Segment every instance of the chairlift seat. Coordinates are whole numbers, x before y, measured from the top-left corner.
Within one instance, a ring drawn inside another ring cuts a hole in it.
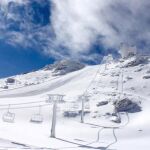
[[[78,116],[79,114],[79,112],[78,111],[70,110],[68,111],[64,111],[63,115],[64,117],[73,118]]]
[[[52,100],[51,99],[47,99],[46,102],[47,103],[52,103]]]
[[[85,109],[88,110],[90,109],[90,105],[85,105]]]
[[[6,122],[13,123],[15,118],[15,114],[10,112],[8,112],[4,114],[3,117],[3,121]]]
[[[43,121],[43,116],[39,114],[34,114],[31,118],[31,120],[29,121],[36,123],[42,123]]]
[[[75,109],[79,109],[79,104],[74,104],[72,108]]]

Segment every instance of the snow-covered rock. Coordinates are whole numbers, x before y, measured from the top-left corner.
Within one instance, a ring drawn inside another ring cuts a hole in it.
[[[127,64],[126,63],[124,67],[133,67],[139,65],[145,64],[149,62],[148,61],[149,57],[143,56],[134,56],[132,60],[131,58],[131,62],[130,60]]]
[[[142,79],[150,79],[150,75],[146,75],[142,77],[144,78]]]
[[[148,71],[145,73],[150,74],[150,70],[146,70]]]
[[[115,102],[115,107],[117,112],[126,112],[133,113],[141,111],[141,107],[135,102],[134,102],[131,100],[127,98],[125,98],[119,101]]]
[[[13,78],[7,78],[6,83],[12,83],[10,84],[15,83],[15,79]]]
[[[127,76],[126,79],[129,80],[133,79],[133,77]]]
[[[117,116],[112,116],[110,119],[111,121],[117,123],[121,123],[121,118]]]
[[[8,89],[9,88],[8,85],[5,85],[0,88],[4,89]]]
[[[109,104],[108,103],[108,101],[102,101],[98,103],[97,106],[97,107],[105,105]]]
[[[56,75],[54,76],[59,75],[64,75],[68,73],[76,71],[84,68],[85,66],[85,65],[79,62],[70,60],[63,60],[59,62],[54,63],[56,64],[49,65],[45,67],[45,70],[53,70],[53,75]]]

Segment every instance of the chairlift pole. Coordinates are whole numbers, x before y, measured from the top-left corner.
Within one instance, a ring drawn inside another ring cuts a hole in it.
[[[105,70],[107,70],[107,63],[105,63]]]
[[[122,68],[122,73],[121,77],[122,83],[122,90],[121,91],[123,96],[124,89],[124,85],[123,81],[124,83],[123,78],[124,78],[123,74],[123,70]]]
[[[82,97],[84,96],[80,97],[82,98],[82,105],[81,118],[81,123],[84,123],[84,107],[85,99],[84,101],[85,97],[86,96]]]
[[[53,101],[53,109],[52,122],[51,129],[51,133],[50,137],[55,138],[55,134],[56,124],[57,110],[57,102],[61,102],[63,99],[64,95],[56,94],[49,94],[48,97],[49,95],[49,100],[52,100],[47,102],[51,103],[49,102]]]
[[[119,78],[120,74],[117,78],[116,87],[116,92],[118,92],[119,86]]]
[[[57,105],[57,101],[54,101],[53,108],[53,113],[52,120],[51,133],[51,137],[54,138],[55,138],[55,134],[56,122],[56,117]]]

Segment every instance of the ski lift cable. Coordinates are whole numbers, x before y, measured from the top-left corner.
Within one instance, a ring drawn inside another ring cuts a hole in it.
[[[102,69],[101,68],[101,64],[100,64],[98,69],[95,74],[95,75],[85,90],[84,94],[82,95],[86,95],[87,93],[87,92],[93,83],[96,78],[98,74],[101,74],[105,72],[106,70],[105,66],[103,71],[101,71]],[[117,68],[112,68],[110,69],[115,70]]]
[[[123,68],[122,70],[123,65],[120,63],[119,75],[117,79],[117,83],[116,87],[117,85],[116,92],[117,94],[118,92],[119,99],[116,99],[116,102],[121,99],[121,95],[123,91]],[[120,82],[119,81],[121,78],[121,88],[120,90],[119,84]],[[116,113],[116,109],[115,107],[115,111]],[[116,96],[117,98],[117,95]]]
[[[85,90],[83,95],[85,96],[87,93],[87,92],[95,80],[98,74],[99,72],[100,74],[101,68],[101,64],[98,68],[98,69],[95,74],[91,81]]]
[[[122,84],[122,91],[121,91],[123,95],[124,91],[124,80],[123,82],[124,76],[124,71],[122,67],[122,74],[121,78],[122,82],[121,80]]]
[[[31,108],[35,108],[40,107],[38,106],[40,105],[34,105],[36,106],[31,106],[17,107],[13,107],[9,108],[9,110],[11,110],[16,109],[14,110],[18,109],[22,109]],[[41,107],[44,107],[52,105],[50,104],[45,104],[39,106]],[[0,110],[8,110],[8,107],[6,108],[0,108]]]
[[[86,96],[87,92],[89,89],[90,88],[96,78],[99,72],[101,74],[105,72],[105,67],[104,70],[102,72],[99,71],[101,70],[101,64],[96,72],[95,75],[85,90],[83,95]],[[119,75],[121,73],[121,69],[120,68]],[[119,80],[119,77],[118,77],[118,80]],[[119,87],[118,87],[118,90],[119,90]],[[115,68],[112,68],[115,69]],[[118,86],[120,86],[118,85]],[[120,67],[121,68],[121,67]],[[119,83],[118,83],[119,84]]]
[[[119,101],[121,99],[121,95],[123,95],[124,91],[124,83],[123,78],[124,80],[124,74],[123,65],[121,63],[120,69],[121,83],[121,89],[119,91],[119,84],[118,86],[119,97]],[[119,82],[118,80],[118,85],[119,83]]]
[[[81,118],[81,123],[84,123],[84,108],[85,106],[84,107],[85,100],[84,99],[86,98],[87,94],[88,91],[91,86],[95,80],[98,74],[102,74],[100,73],[101,67],[101,65],[99,65],[98,69],[95,74],[93,78],[85,90],[82,96],[82,105]],[[105,70],[104,68],[104,70],[103,73]]]
[[[6,104],[0,105],[0,107],[5,106],[12,105],[10,106],[17,105],[24,105],[28,104],[41,103],[46,101],[31,101],[33,102],[20,103],[16,103],[12,104],[14,103],[10,104]]]

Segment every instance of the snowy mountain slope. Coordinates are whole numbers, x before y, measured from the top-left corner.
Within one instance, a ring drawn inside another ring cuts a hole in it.
[[[60,76],[76,71],[83,69],[85,66],[85,65],[75,61],[65,60],[63,61],[61,61],[54,64],[45,66],[43,69],[33,72],[27,73],[20,75],[15,76],[8,78],[7,78],[0,80],[0,91],[5,91],[13,89],[21,88],[27,86],[37,85],[42,83],[52,81],[50,80],[56,79]]]
[[[38,84],[36,84],[32,78],[33,74],[32,76],[32,73],[30,78],[28,78],[28,81],[33,83],[33,85],[28,86],[24,86],[20,88],[9,89],[4,91],[0,92],[0,96],[5,96],[6,94],[6,97],[11,96],[23,96],[21,95],[27,96],[41,94],[45,92],[47,92],[62,86],[72,81],[73,80],[79,80],[83,75],[84,77],[86,73],[92,73],[91,71],[91,67],[87,67],[87,68],[80,70],[82,71],[77,71],[70,74],[68,74],[65,76],[59,76],[57,77],[49,76],[49,79],[48,79],[42,83]],[[20,80],[24,80],[24,76],[23,78]],[[93,71],[95,70],[94,68]],[[79,79],[76,79],[77,78]],[[86,85],[85,86],[86,88]]]
[[[105,65],[93,66],[88,66],[82,69],[65,75],[54,77],[51,71],[42,70],[19,76],[15,76],[14,78],[22,82],[21,85],[27,81],[35,85],[25,86],[11,85],[13,89],[6,89],[0,92],[0,117],[2,118],[10,103],[10,112],[15,113],[15,123],[9,123],[0,120],[0,137],[6,139],[33,146],[34,147],[39,147],[57,149],[64,149],[66,148],[70,150],[75,149],[98,149],[139,150],[144,149],[145,150],[149,150],[150,146],[149,142],[150,138],[150,132],[149,128],[150,122],[149,116],[150,110],[150,102],[149,98],[150,94],[150,79],[146,79],[145,76],[149,76],[150,63],[127,67],[123,68],[123,82],[124,80],[123,88],[124,94],[120,97],[127,97],[140,105],[142,109],[142,112],[132,113],[126,113],[124,112],[120,113],[121,119],[121,123],[119,124],[111,121],[113,117],[111,114],[114,112],[114,101],[119,99],[119,94],[122,88],[122,74],[121,76],[122,68],[119,68],[132,61],[133,57],[123,62],[115,62],[106,66]],[[51,93],[64,94],[65,103],[58,104],[57,118],[56,135],[57,139],[53,139],[49,138],[50,134],[52,113],[52,105],[45,103],[48,97],[46,96]],[[85,123],[81,124],[79,115],[73,118],[68,118],[64,117],[64,111],[74,111],[76,112],[81,109],[81,101],[78,101],[78,96],[82,95],[87,90],[90,102],[85,102],[85,106],[90,113],[85,116]],[[39,112],[40,107],[44,119],[42,124],[35,124],[30,122],[31,116]],[[108,101],[108,104],[100,106],[96,105],[103,101]],[[1,79],[1,83],[5,82],[6,79]],[[118,83],[118,89],[116,88]]]

